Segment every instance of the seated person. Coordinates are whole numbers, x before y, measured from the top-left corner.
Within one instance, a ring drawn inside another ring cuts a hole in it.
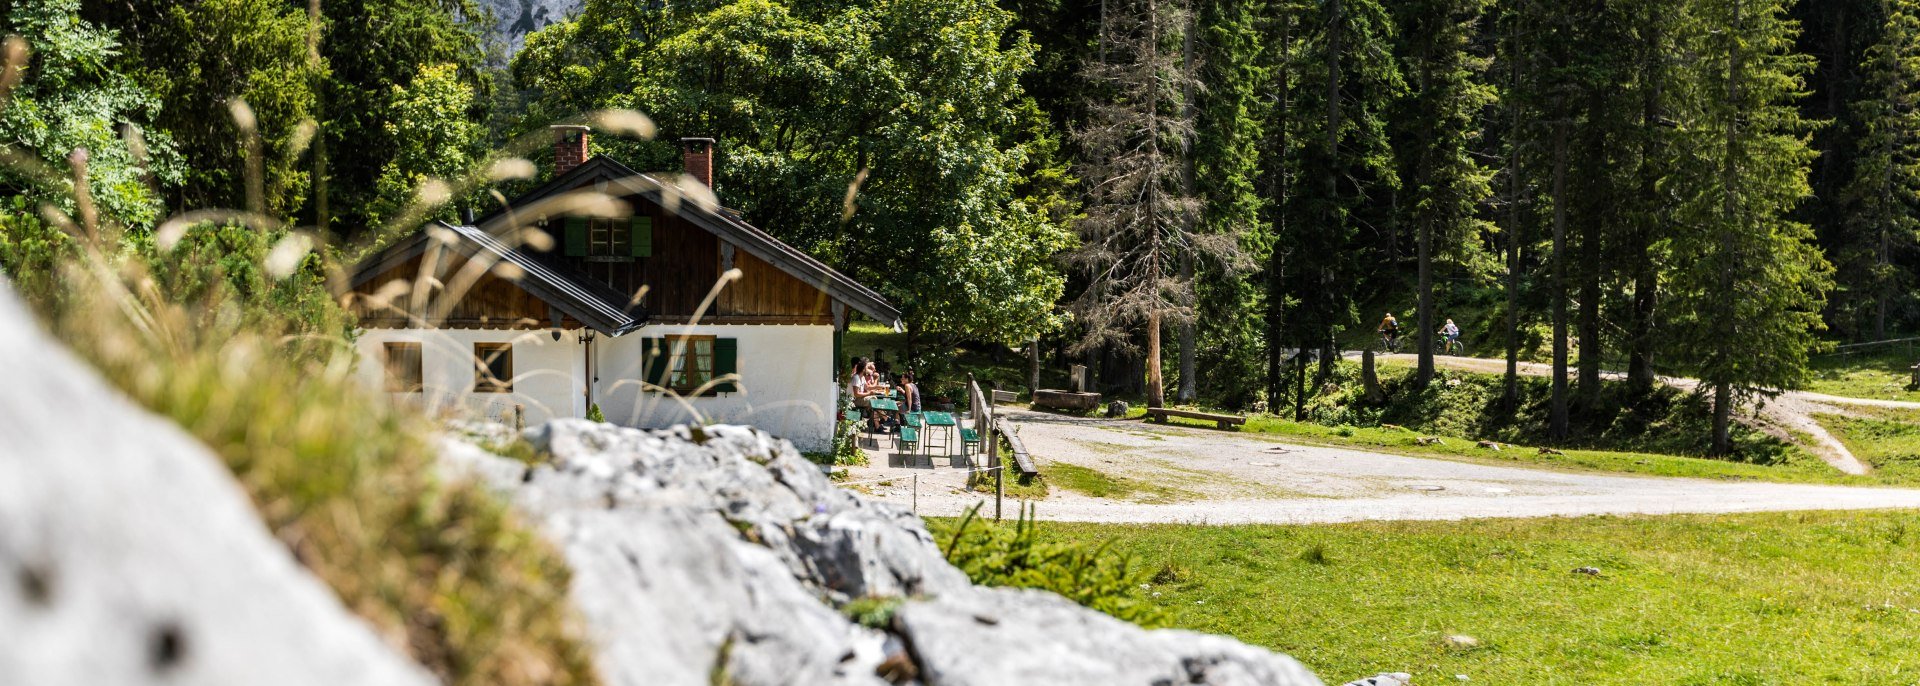
[[[900,374],[898,385],[902,393],[901,407],[903,412],[922,412],[921,396],[911,372]]]

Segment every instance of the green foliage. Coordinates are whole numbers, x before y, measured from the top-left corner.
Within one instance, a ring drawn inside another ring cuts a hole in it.
[[[883,597],[868,596],[854,599],[841,607],[841,612],[857,624],[876,630],[890,630],[894,616],[904,601],[898,597]]]
[[[1380,672],[1386,664],[1413,674],[1415,684],[1464,683],[1620,684],[1625,685],[1730,684],[1900,683],[1920,655],[1920,633],[1908,571],[1920,562],[1913,518],[1909,512],[1814,512],[1727,515],[1500,519],[1453,522],[1381,522],[1312,526],[1244,526],[1041,524],[1042,540],[1089,545],[1108,541],[1149,568],[1170,570],[1154,587],[1176,628],[1221,633],[1296,657],[1331,683]],[[1570,573],[1583,565],[1599,568],[1599,577]],[[1471,636],[1472,645],[1447,637]]]
[[[483,133],[481,125],[468,118],[476,97],[473,88],[461,79],[455,64],[424,65],[406,87],[394,86],[388,108],[393,118],[385,122],[386,133],[396,144],[392,159],[384,166],[375,186],[377,199],[367,211],[368,221],[379,225],[401,218],[408,207],[423,198],[422,187],[434,183],[467,185],[462,177],[471,173],[480,155],[479,147]],[[423,219],[454,219],[454,206],[449,202],[473,199],[448,197],[438,202],[425,203]]]
[[[979,520],[977,504],[957,520],[930,520],[929,527],[948,560],[967,574],[976,584],[1040,589],[1055,592],[1089,608],[1150,628],[1164,624],[1167,614],[1141,590],[1151,572],[1133,565],[1131,556],[1113,555],[1111,541],[1099,544],[1071,543],[1044,540],[1029,505],[1011,527]]]
[[[1840,199],[1844,242],[1830,256],[1842,268],[1835,273],[1842,286],[1835,300],[1834,314],[1847,329],[1885,337],[1889,319],[1913,301],[1905,286],[1912,283],[1912,274],[1896,262],[1902,253],[1913,249],[1920,232],[1920,112],[1920,9],[1908,2],[1888,1],[1876,3],[1884,10],[1880,41],[1866,48],[1857,69],[1862,74],[1859,99],[1852,103],[1850,115],[1854,137],[1853,174]]]
[[[273,0],[129,0],[100,15],[101,21],[136,39],[116,61],[162,102],[156,125],[174,138],[186,163],[184,175],[166,188],[171,207],[244,208],[279,217],[290,217],[311,198],[313,178],[302,158],[312,140],[319,107],[317,86],[327,73],[326,64],[309,52],[309,20],[304,5]],[[251,172],[246,137],[230,107],[243,100],[251,110],[262,146],[258,174]],[[249,184],[258,184],[263,207],[251,207]]]
[[[8,4],[0,22],[0,33],[30,37],[31,57],[20,84],[12,90],[0,111],[0,139],[28,159],[0,167],[0,189],[32,205],[6,208],[17,213],[47,202],[78,220],[68,155],[85,149],[89,191],[102,219],[121,226],[149,228],[160,219],[163,206],[157,186],[178,183],[186,172],[171,131],[154,126],[166,114],[159,94],[116,66],[115,58],[123,49],[120,34],[78,17],[79,0],[18,0]]]
[[[604,423],[606,420],[603,412],[597,403],[593,403],[589,408],[586,418],[590,421]]]
[[[891,297],[920,333],[1000,341],[1022,341],[1057,324],[1052,308],[1064,285],[1050,259],[1071,241],[1063,223],[1052,141],[1033,134],[1041,117],[1020,89],[1019,77],[1033,59],[1027,38],[1007,32],[1012,16],[983,0],[885,0],[838,5],[794,4],[755,0],[649,9],[609,0],[591,0],[574,20],[544,28],[513,61],[516,80],[542,95],[527,118],[527,130],[604,107],[636,108],[656,119],[664,137],[703,135],[717,138],[716,185],[722,199],[782,238],[813,252]],[[666,144],[600,138],[604,150],[634,163],[655,164],[675,159]],[[865,171],[851,217],[842,218],[847,189]]]
[[[1386,402],[1367,403],[1357,364],[1344,363],[1336,367],[1334,392],[1313,395],[1307,403],[1308,419],[1327,425],[1375,426],[1386,423],[1413,428],[1426,434],[1527,445],[1549,445],[1548,407],[1551,388],[1547,378],[1522,378],[1518,405],[1512,410],[1502,405],[1503,381],[1500,376],[1443,370],[1430,387],[1418,389],[1408,368],[1382,366],[1379,372]],[[1642,394],[1621,383],[1606,385],[1587,406],[1572,417],[1571,432],[1564,445],[1601,450],[1699,456],[1711,453],[1711,407],[1706,398],[1663,385]],[[1795,463],[1813,459],[1758,431],[1738,424],[1731,430],[1733,449],[1726,459],[1764,465]]]
[[[1720,28],[1698,39],[1704,58],[1696,64],[1685,86],[1698,105],[1681,124],[1682,172],[1670,184],[1680,203],[1676,210],[1682,230],[1670,239],[1674,262],[1681,267],[1671,272],[1667,289],[1673,320],[1670,332],[1675,355],[1696,370],[1696,376],[1715,390],[1721,406],[1733,398],[1800,384],[1807,376],[1807,355],[1823,326],[1819,314],[1830,280],[1830,270],[1807,225],[1788,219],[1788,213],[1810,192],[1805,175],[1815,153],[1807,146],[1806,126],[1791,103],[1802,92],[1801,76],[1813,65],[1810,58],[1790,52],[1796,30],[1777,1],[1752,6],[1724,0],[1703,0],[1695,5],[1703,25]],[[1715,428],[1714,449],[1727,450],[1727,412],[1722,409]]]

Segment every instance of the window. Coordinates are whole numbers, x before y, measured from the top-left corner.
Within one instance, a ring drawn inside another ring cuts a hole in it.
[[[593,219],[589,221],[589,257],[631,257],[630,231],[624,220]]]
[[[708,383],[712,377],[714,336],[709,336],[668,337],[671,353],[676,359],[668,360],[671,367],[671,388],[684,391],[692,391]]]
[[[568,217],[563,220],[563,247],[565,256],[582,258],[594,262],[629,262],[635,258],[653,256],[652,218],[644,215],[622,219],[592,219],[581,217]]]
[[[512,393],[513,365],[511,343],[474,343],[475,374],[474,393]]]
[[[684,395],[698,393],[704,395],[738,392],[737,384],[729,379],[715,381],[737,372],[737,339],[706,336],[674,336],[648,340],[646,344],[647,366],[646,380],[650,384],[663,387]]]
[[[419,393],[423,388],[422,355],[421,344],[416,342],[388,342],[384,344],[386,377],[386,390],[390,392]]]

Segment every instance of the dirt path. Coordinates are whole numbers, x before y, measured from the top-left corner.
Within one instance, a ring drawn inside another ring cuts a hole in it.
[[[1617,514],[1725,513],[1780,510],[1920,508],[1920,490],[1739,482],[1617,475],[1480,464],[1286,443],[1272,437],[1113,420],[1079,419],[1016,410],[1007,413],[1046,472],[1049,465],[1072,464],[1149,487],[1126,497],[1094,498],[1053,486],[1053,493],[1037,506],[1038,517],[1049,520],[1154,523],[1317,523],[1368,520],[1451,520],[1491,517],[1531,517]],[[946,459],[907,459],[880,450],[872,467],[852,469],[852,482],[889,477],[891,485],[863,484],[858,488],[903,506],[914,502],[913,477],[918,475],[918,511],[924,515],[952,516],[979,502],[991,513],[993,495],[965,490],[966,469],[951,467]],[[1017,513],[1018,503],[1010,498],[1005,505],[1008,518]]]
[[[1912,402],[1852,398],[1800,391],[1788,391],[1759,406],[1757,411],[1740,419],[1778,438],[1801,445],[1836,469],[1848,474],[1866,474],[1872,469],[1852,454],[1847,447],[1812,416],[1817,413],[1848,414],[1841,406],[1854,405],[1920,410],[1920,403]],[[1478,373],[1505,374],[1505,360],[1446,356],[1435,356],[1436,366]],[[1522,361],[1518,366],[1518,373],[1529,376],[1551,376],[1551,365]],[[1677,377],[1659,377],[1662,383],[1690,390],[1698,385],[1697,380]],[[1410,354],[1380,355],[1379,359],[1410,365],[1417,363],[1417,356]],[[1617,372],[1602,372],[1608,377],[1625,377]],[[1802,437],[1812,438],[1810,446]]]

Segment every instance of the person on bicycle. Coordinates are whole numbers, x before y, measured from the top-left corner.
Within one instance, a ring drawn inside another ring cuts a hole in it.
[[[1459,328],[1452,319],[1448,318],[1445,324],[1439,331],[1444,340],[1446,350],[1450,355],[1459,343],[1460,332]]]
[[[1385,342],[1390,353],[1397,348],[1397,340],[1400,335],[1399,324],[1395,317],[1389,311],[1377,329]]]

